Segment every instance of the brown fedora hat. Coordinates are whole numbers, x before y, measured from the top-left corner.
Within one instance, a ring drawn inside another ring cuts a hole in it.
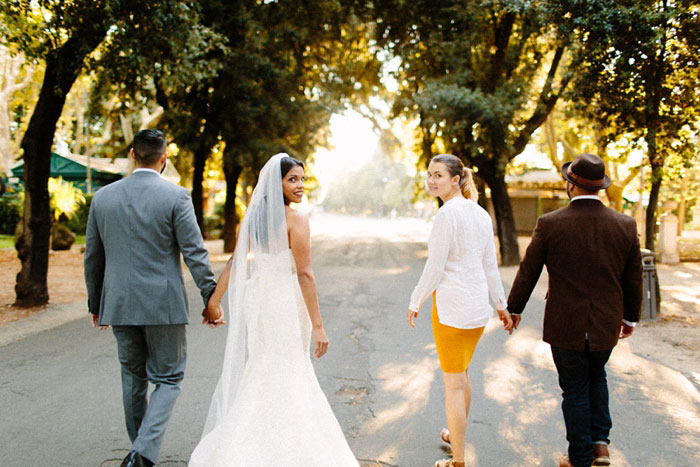
[[[584,153],[579,155],[574,161],[563,164],[561,168],[562,176],[569,182],[581,188],[591,191],[595,191],[609,187],[611,184],[611,180],[605,173],[605,165],[602,159],[596,155]]]

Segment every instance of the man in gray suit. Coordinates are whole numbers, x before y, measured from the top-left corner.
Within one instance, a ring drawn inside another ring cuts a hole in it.
[[[91,204],[87,228],[84,267],[92,325],[103,330],[111,326],[116,339],[122,378],[123,401],[127,431],[134,447],[121,464],[125,467],[150,466],[155,464],[169,418],[180,389],[186,363],[186,337],[185,326],[188,322],[188,307],[181,267],[181,253],[201,294],[205,307],[216,285],[195,217],[192,202],[188,191],[165,180],[160,175],[166,164],[166,141],[162,133],[156,130],[142,130],[134,138],[131,154],[137,167],[129,177],[104,187],[95,194]],[[214,328],[222,323],[223,315],[209,316],[205,308],[204,321]],[[155,386],[149,401],[146,396],[149,380]]]

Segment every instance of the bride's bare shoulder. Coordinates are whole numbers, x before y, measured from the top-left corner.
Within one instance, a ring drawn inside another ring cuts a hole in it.
[[[288,228],[292,229],[298,227],[305,227],[309,225],[308,216],[305,214],[289,207],[290,206],[286,206],[285,210]]]

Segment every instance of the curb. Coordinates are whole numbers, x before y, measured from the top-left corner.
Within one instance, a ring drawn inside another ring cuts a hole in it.
[[[50,305],[44,310],[39,311],[28,317],[0,326],[0,347],[4,346],[23,339],[31,335],[48,330],[84,317],[87,322],[88,318],[87,304],[83,301],[69,304]]]

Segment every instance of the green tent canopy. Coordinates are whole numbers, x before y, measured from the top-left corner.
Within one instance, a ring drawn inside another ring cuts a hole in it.
[[[63,180],[73,182],[76,187],[80,188],[83,192],[87,192],[87,157],[79,155],[62,155],[52,152],[50,166],[50,177],[55,178],[62,177]],[[92,179],[92,190],[93,192],[106,185],[122,178],[126,175],[129,170],[129,160],[124,158],[118,159],[90,158],[90,167]],[[24,161],[20,161],[11,169],[13,176],[19,178],[20,182],[23,180],[24,170]]]

